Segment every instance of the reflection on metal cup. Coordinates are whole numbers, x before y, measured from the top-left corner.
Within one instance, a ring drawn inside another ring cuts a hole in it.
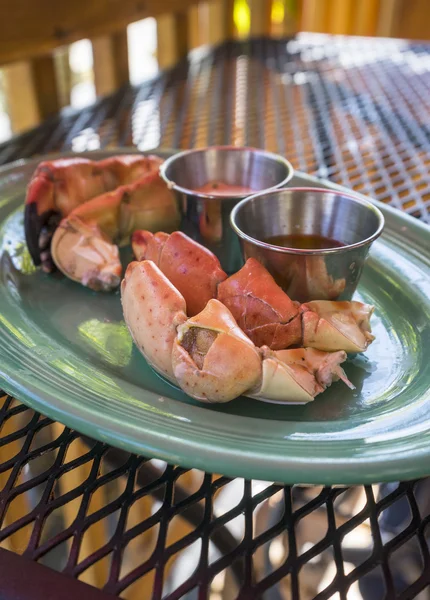
[[[208,243],[216,243],[221,241],[223,232],[222,219],[222,213],[220,203],[217,199],[209,199],[205,200],[202,200],[202,207],[199,226],[201,234]]]
[[[224,270],[231,273],[239,269],[242,262],[239,242],[236,234],[230,226],[230,213],[234,206],[242,199],[256,192],[272,189],[286,185],[293,175],[293,169],[289,162],[280,156],[258,149],[227,146],[220,146],[182,152],[171,157],[163,163],[160,173],[171,189],[175,190],[181,215],[181,230],[216,254]]]
[[[383,230],[384,217],[376,206],[358,196],[314,188],[288,188],[259,193],[245,199],[236,205],[231,214],[232,227],[239,237],[245,258],[254,257],[262,263],[291,298],[301,302],[316,300],[350,300],[357,287],[370,246]],[[297,236],[316,236],[333,240],[339,244],[335,247],[312,249],[279,246],[268,241],[275,236],[287,236],[286,239]]]

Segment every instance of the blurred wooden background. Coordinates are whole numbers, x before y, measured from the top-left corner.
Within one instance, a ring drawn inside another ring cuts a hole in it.
[[[213,0],[204,2],[196,0],[162,0],[141,2],[136,0],[74,0],[73,7],[57,0],[3,0],[0,5],[0,111],[7,115],[11,134],[18,133],[35,125],[48,116],[71,103],[71,92],[74,86],[86,79],[95,85],[95,97],[108,94],[129,81],[129,48],[131,24],[149,17],[155,20],[155,48],[145,46],[147,36],[143,34],[137,43],[142,60],[153,61],[160,69],[171,66],[191,49],[202,44],[216,44],[228,38],[243,38],[262,35],[280,37],[302,31],[371,36],[385,36],[418,39],[430,39],[430,26],[427,16],[429,0]],[[71,63],[71,44],[83,39],[87,40],[92,52],[92,64],[85,69],[73,69]]]

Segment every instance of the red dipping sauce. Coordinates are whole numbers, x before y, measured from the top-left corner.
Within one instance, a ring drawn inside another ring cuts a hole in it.
[[[239,195],[246,196],[251,195],[257,191],[249,187],[233,185],[227,184],[221,181],[211,181],[213,182],[208,182],[202,186],[198,187],[195,191],[200,192],[206,194],[220,196],[235,196]]]

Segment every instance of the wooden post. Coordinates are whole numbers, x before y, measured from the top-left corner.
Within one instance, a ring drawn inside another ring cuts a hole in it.
[[[234,21],[234,0],[222,0],[224,16],[224,23],[223,27],[224,29],[226,39],[233,39],[237,36],[237,32],[236,27]]]
[[[108,36],[103,36],[92,40],[94,67],[94,78],[97,96],[106,95],[114,91],[123,85],[129,82],[128,43],[127,42],[127,31],[125,30]]]
[[[234,22],[234,0],[212,0],[199,5],[201,22],[205,36],[203,43],[218,44],[222,42],[226,39],[234,39],[236,36],[236,30]]]
[[[38,124],[40,117],[32,74],[31,66],[29,62],[19,62],[4,67],[3,72],[4,76],[5,94],[6,104],[11,124],[12,131],[16,134],[26,130]]]
[[[382,0],[379,13],[378,24],[376,30],[376,35],[383,37],[387,37],[395,35],[399,18],[401,0]]]
[[[355,0],[332,0],[329,6],[328,23],[328,29],[329,33],[346,35],[352,33],[352,26],[353,8],[356,3]]]
[[[178,60],[186,55],[188,51],[188,42],[189,36],[188,17],[187,13],[181,13],[177,14],[167,14],[157,18],[157,59],[160,68],[167,68],[173,66]]]
[[[271,20],[272,0],[249,0],[251,15],[251,26],[250,30],[251,36],[259,36],[270,35],[271,31]]]
[[[300,29],[301,31],[316,32],[328,32],[328,28],[329,0],[301,0],[301,18]]]
[[[355,13],[353,19],[353,25],[352,32],[354,35],[371,36],[376,35],[380,5],[381,4],[380,0],[362,0],[355,4]]]
[[[397,0],[394,7],[394,16],[390,35],[395,37],[408,39],[423,40],[430,40],[429,15],[429,5],[428,0]]]
[[[219,0],[208,2],[201,6],[201,14],[205,23],[205,30],[207,33],[207,41],[211,44],[218,44],[225,40],[227,36],[226,28],[227,22],[225,13],[226,9],[225,3]]]
[[[129,63],[128,44],[127,31],[126,27],[123,31],[117,32],[111,35],[114,59],[115,72],[117,81],[120,86],[129,83]]]
[[[55,51],[54,58],[57,80],[59,100],[60,107],[64,107],[70,105],[71,87],[71,73],[69,61],[69,46],[65,46]]]
[[[204,32],[201,31],[202,27],[208,24],[206,22],[202,23],[201,20],[201,11],[202,7],[200,4],[195,6],[191,6],[188,11],[188,45],[190,50],[197,47],[204,43],[208,42],[207,35],[208,31],[206,26]]]
[[[55,64],[53,55],[36,57],[31,61],[31,65],[35,90],[39,111],[40,118],[43,119],[53,114],[59,110],[60,106]]]
[[[299,2],[294,2],[294,0],[288,0],[285,2],[284,25],[283,35],[290,36],[296,34],[299,29],[299,25],[301,18],[301,6]]]
[[[4,67],[4,74],[6,102],[13,132],[19,133],[36,125],[45,118],[58,111],[60,107],[58,84],[57,83],[55,63],[52,56],[42,56],[34,59],[30,62],[20,62]]]

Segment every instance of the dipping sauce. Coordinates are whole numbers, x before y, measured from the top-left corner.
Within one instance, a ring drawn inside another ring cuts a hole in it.
[[[313,250],[337,248],[347,245],[337,240],[318,235],[306,234],[294,234],[286,235],[280,235],[272,236],[264,240],[265,243],[288,248]]]
[[[255,190],[248,187],[243,186],[239,186],[227,184],[221,181],[211,181],[200,187],[196,188],[196,191],[202,193],[220,196],[233,196],[240,195],[247,196],[255,193]]]

